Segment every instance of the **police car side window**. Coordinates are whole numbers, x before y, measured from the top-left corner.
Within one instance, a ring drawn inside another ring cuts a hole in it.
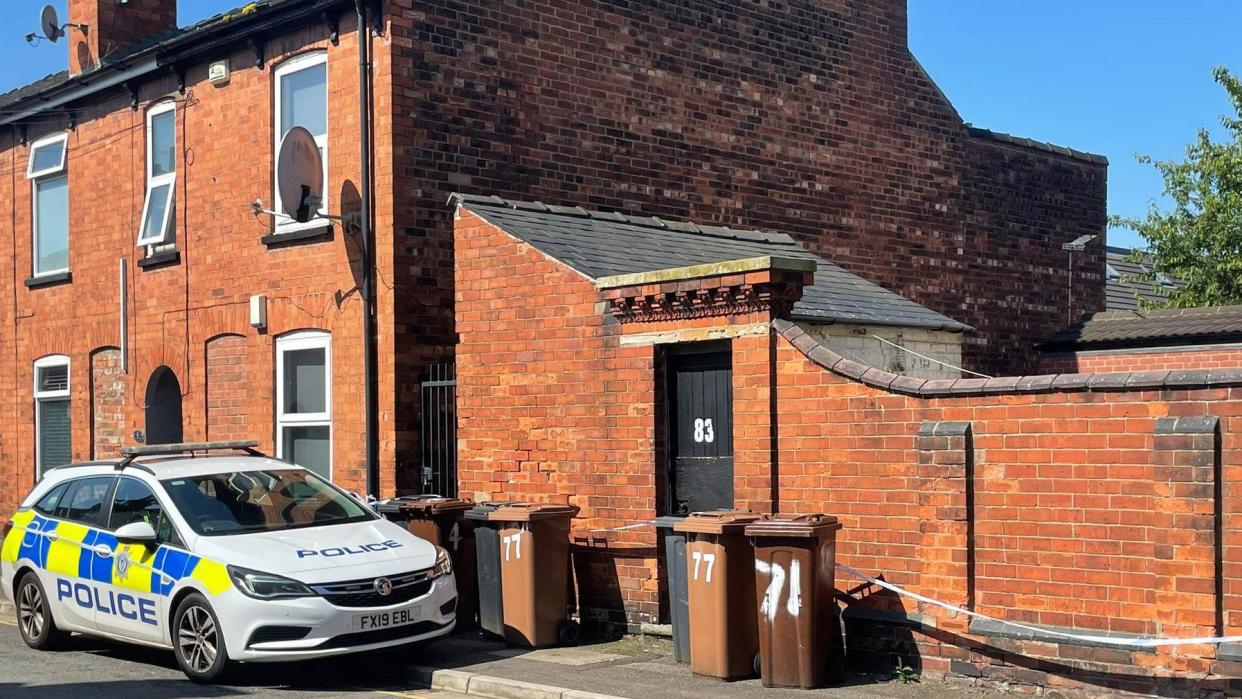
[[[48,516],[54,516],[58,506],[61,504],[63,497],[68,487],[69,483],[63,483],[55,487],[34,505],[33,509],[40,514]]]
[[[115,479],[114,477],[95,477],[80,480],[76,489],[71,496],[67,510],[63,510],[65,519],[92,527],[103,527],[103,510],[106,497]]]
[[[131,478],[120,478],[113,499],[109,528],[114,531],[125,525],[137,522],[145,522],[151,525],[161,542],[174,543],[178,541],[170,519],[165,514],[163,508],[151,488],[141,481]]]

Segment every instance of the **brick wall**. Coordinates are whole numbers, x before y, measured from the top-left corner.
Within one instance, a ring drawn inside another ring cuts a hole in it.
[[[382,463],[384,492],[417,487],[419,383],[429,364],[450,360],[454,342],[451,224],[443,203],[449,191],[481,192],[788,231],[856,272],[981,329],[964,360],[974,366],[1023,365],[1031,360],[1022,343],[1062,325],[1060,301],[1040,294],[1065,278],[1059,244],[1085,231],[1103,231],[1105,166],[1072,154],[1007,143],[968,129],[908,52],[903,1],[800,0],[779,6],[729,2],[654,2],[640,7],[602,0],[503,7],[493,2],[386,2],[380,36],[372,40]],[[266,448],[271,448],[271,346],[279,333],[310,327],[334,332],[335,455],[338,476],[352,487],[360,487],[362,454],[357,239],[337,228],[331,240],[270,249],[257,242],[269,229],[247,211],[250,200],[272,200],[272,68],[285,58],[312,48],[329,53],[329,193],[339,202],[357,202],[357,48],[351,11],[341,15],[337,43],[322,23],[276,35],[261,44],[262,65],[250,48],[220,52],[232,65],[231,83],[219,89],[206,82],[207,63],[184,64],[187,92],[181,95],[171,74],[138,85],[136,112],[121,89],[77,110],[69,141],[72,284],[36,289],[24,288],[29,256],[30,196],[23,173],[28,150],[14,129],[0,135],[0,216],[15,232],[7,251],[17,262],[2,320],[14,351],[0,366],[11,386],[13,425],[31,425],[29,366],[35,356],[61,350],[73,358],[75,435],[89,435],[88,356],[99,347],[118,346],[115,288],[117,258],[130,261],[131,327],[123,435],[143,426],[136,400],[155,366],[171,366],[185,391],[186,439],[208,433],[207,342],[223,334],[242,335],[256,385],[248,408]],[[177,99],[179,263],[139,270],[133,242],[143,200],[144,109],[165,96]],[[5,435],[4,457],[24,483],[31,458],[31,431],[23,427]],[[258,292],[270,297],[271,328],[263,335],[247,327],[245,300]],[[69,126],[60,116],[29,125],[27,139]],[[1085,290],[1098,262],[1094,246],[1078,270]],[[75,436],[75,456],[87,456],[90,443]],[[1084,290],[1083,310],[1099,301]],[[996,288],[1024,289],[1002,299]],[[151,9],[146,0],[125,12]]]
[[[926,398],[889,393],[830,371],[783,337],[776,355],[783,393],[780,435],[783,510],[832,512],[843,520],[838,560],[931,596],[1004,619],[1093,632],[1191,637],[1237,633],[1236,553],[1228,524],[1242,507],[1227,476],[1239,463],[1240,371],[1216,373],[1220,387],[1210,387],[1212,374],[1113,374],[1066,378],[1059,391],[1050,375],[1019,381],[1000,378],[986,395],[951,396],[953,389],[981,393],[986,382],[934,382],[925,386]],[[1013,639],[1013,631],[883,595],[877,598],[909,616],[936,619],[906,649],[924,668],[1099,693],[1219,687],[1237,668],[1208,645],[1135,652]],[[929,435],[929,422],[968,425],[972,442],[955,444]],[[964,516],[974,531],[972,538],[939,534]],[[973,477],[962,481],[958,464],[973,458]],[[1170,670],[1181,676],[1163,680],[1151,677]],[[974,506],[962,511],[968,491]],[[860,593],[856,604],[873,603]],[[1217,578],[1216,565],[1230,571]],[[926,488],[942,494],[928,499]]]
[[[207,381],[206,398],[206,438],[210,440],[232,440],[249,438],[255,424],[261,424],[252,396],[259,377],[255,376],[255,368],[248,363],[250,358],[246,348],[247,342],[245,336],[229,334],[216,337],[206,343],[205,364]]]
[[[1096,351],[1072,353],[1050,353],[1043,356],[1040,362],[1040,370],[1045,373],[1106,372],[1138,369],[1155,371],[1164,370],[1226,369],[1242,366],[1242,348],[1223,345],[1210,345],[1199,347],[1169,348],[1153,348],[1146,350],[1110,351]]]
[[[119,456],[121,447],[127,443],[128,437],[123,430],[125,409],[125,387],[121,362],[121,350],[113,348],[104,348],[91,354],[90,394],[92,398],[91,458],[107,458]]]
[[[1234,534],[1242,514],[1235,478],[1242,473],[1242,370],[925,380],[888,374],[836,354],[794,325],[761,312],[683,320],[620,322],[589,281],[465,211],[457,221],[457,288],[460,473],[463,494],[485,500],[513,498],[570,502],[583,508],[575,525],[577,582],[583,617],[631,626],[659,619],[661,577],[654,532],[644,528],[610,531],[664,514],[659,396],[661,358],[667,344],[726,339],[733,358],[735,505],[757,511],[824,512],[841,518],[837,560],[915,592],[999,618],[1078,632],[1193,637],[1242,632],[1242,540]],[[1177,692],[1236,691],[1239,650],[1200,645],[1139,650],[1020,637],[1013,629],[904,599],[841,574],[836,588],[849,596],[845,615],[850,661],[891,671],[896,657],[926,672],[952,674],[1072,695],[1114,696],[1119,691]]]
[[[393,2],[393,72],[394,148],[410,165],[395,171],[395,189],[410,195],[396,206],[396,266],[419,284],[398,296],[398,390],[410,391],[428,350],[406,351],[407,341],[451,335],[450,228],[443,202],[454,191],[787,231],[836,263],[980,330],[966,348],[967,365],[991,374],[1033,370],[1037,359],[1029,345],[1067,324],[1066,256],[1059,246],[1085,233],[1099,236],[1078,259],[1075,313],[1102,309],[1106,165],[1080,156],[1007,142],[968,128],[908,51],[904,0],[862,3],[843,0],[798,0],[782,4],[657,0],[639,5],[604,0],[513,6],[452,0]]]
[[[250,201],[272,202],[274,68],[285,58],[315,49],[328,52],[329,193],[339,204],[358,178],[357,46],[350,11],[342,16],[337,44],[322,23],[274,36],[262,44],[265,62],[259,67],[252,49],[239,49],[212,57],[231,61],[232,75],[226,87],[213,87],[206,79],[207,63],[186,65],[186,93],[179,93],[175,77],[166,73],[138,86],[138,109],[120,90],[77,112],[73,130],[61,114],[42,119],[25,131],[29,142],[55,130],[68,130],[67,164],[71,209],[69,238],[72,281],[30,289],[23,282],[31,273],[31,186],[25,175],[29,149],[15,129],[0,131],[0,217],[14,233],[0,240],[5,257],[15,260],[0,308],[0,387],[0,410],[6,424],[0,449],[0,512],[10,512],[33,482],[33,360],[57,352],[71,357],[73,458],[110,455],[145,423],[144,399],[151,373],[162,364],[174,371],[183,391],[184,439],[258,438],[264,450],[275,454],[273,415],[275,340],[291,330],[318,329],[332,333],[334,479],[352,489],[363,489],[362,313],[357,290],[358,245],[355,235],[335,226],[329,238],[270,248],[260,240],[271,231],[269,219],[250,214]],[[144,198],[145,110],[166,99],[175,99],[177,149],[176,238],[180,256],[172,263],[143,268],[135,241]],[[382,464],[393,464],[396,399],[391,369],[393,291],[391,259],[392,194],[377,198],[376,216],[381,266],[377,301],[384,358],[380,373]],[[118,259],[128,265],[128,372],[118,373]],[[268,326],[263,332],[250,327],[247,304],[255,293],[267,296]],[[376,39],[376,82],[389,87],[390,62],[383,42]],[[387,129],[377,128],[376,153],[388,153]],[[382,478],[383,492],[392,493],[396,483],[392,467]],[[392,161],[383,157],[376,168],[391,173]]]

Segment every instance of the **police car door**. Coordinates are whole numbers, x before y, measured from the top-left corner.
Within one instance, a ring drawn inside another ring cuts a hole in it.
[[[59,617],[72,624],[90,629],[96,628],[96,613],[102,594],[106,600],[106,592],[96,582],[101,573],[97,560],[111,556],[112,548],[106,538],[100,540],[105,504],[116,478],[112,476],[92,476],[71,481],[56,514],[60,521],[44,535],[51,541],[42,570],[45,590],[51,599]]]
[[[123,526],[136,522],[147,522],[157,534],[159,542],[145,543],[116,541],[108,569],[108,593],[106,601],[97,612],[96,623],[101,631],[129,638],[157,642],[166,642],[165,627],[159,596],[161,574],[152,568],[156,555],[163,543],[178,543],[162,505],[150,486],[137,478],[121,476],[113,493],[107,529],[114,535]]]

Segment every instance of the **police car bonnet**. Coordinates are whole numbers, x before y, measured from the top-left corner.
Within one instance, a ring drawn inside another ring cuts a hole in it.
[[[386,520],[372,521],[232,536],[203,537],[197,547],[208,555],[214,555],[235,565],[297,577],[307,582],[340,581],[342,569],[357,568],[357,577],[403,573],[435,566],[436,551],[433,545],[410,534],[401,527]],[[307,578],[297,573],[322,573]]]

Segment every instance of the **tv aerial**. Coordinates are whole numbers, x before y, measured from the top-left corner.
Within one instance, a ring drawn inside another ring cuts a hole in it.
[[[61,23],[54,5],[48,4],[43,7],[40,14],[40,27],[43,34],[28,33],[25,38],[26,42],[33,46],[37,45],[42,39],[54,43],[66,35],[66,28],[73,27],[85,32],[88,25],[75,23]]]
[[[324,198],[324,176],[322,155],[313,135],[303,126],[294,126],[283,137],[277,154],[276,169],[276,186],[281,210],[271,210],[264,207],[262,200],[256,200],[249,205],[254,215],[264,214],[301,223],[305,223],[316,218],[339,220],[350,225],[358,226],[357,216],[337,216],[320,211]]]

